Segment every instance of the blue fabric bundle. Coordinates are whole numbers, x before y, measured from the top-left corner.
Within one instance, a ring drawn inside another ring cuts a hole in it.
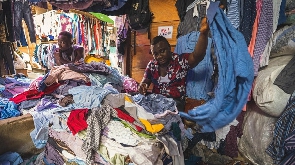
[[[204,58],[197,66],[189,70],[187,75],[186,86],[186,95],[190,98],[199,99],[197,100],[202,100],[202,99],[207,101],[209,98],[208,92],[211,92],[214,84],[211,78],[213,71],[213,65],[211,55],[211,49],[212,39],[208,37],[208,44],[205,57]],[[192,53],[198,40],[200,34],[201,33],[197,31],[193,31],[188,34],[182,36],[177,39],[177,44],[175,48],[174,53],[180,54],[187,53]]]
[[[194,121],[202,127],[202,132],[211,132],[225,126],[234,120],[240,113],[247,101],[248,96],[253,82],[254,76],[253,61],[248,52],[245,40],[242,34],[232,26],[230,21],[219,7],[217,2],[211,3],[207,13],[210,28],[215,46],[215,53],[217,57],[218,67],[218,82],[214,88],[215,97],[211,99],[205,104],[197,107],[189,111],[188,113],[180,112],[180,116]]]

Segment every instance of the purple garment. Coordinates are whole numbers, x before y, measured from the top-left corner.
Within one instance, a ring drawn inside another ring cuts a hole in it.
[[[41,111],[45,109],[49,109],[58,107],[56,103],[52,102],[52,100],[48,98],[42,98],[36,108],[37,111]]]
[[[96,73],[104,75],[109,75],[111,71],[107,65],[103,63],[99,62],[92,62],[88,64],[87,63],[77,64],[69,63],[68,66],[70,69],[71,70],[75,71],[79,73]]]
[[[62,95],[67,95],[69,94],[68,90],[74,87],[76,87],[82,85],[86,85],[85,82],[86,81],[80,80],[65,80],[54,92],[55,94]]]
[[[75,1],[70,1],[70,4],[69,1],[62,1],[48,0],[49,3],[58,8],[63,10],[67,10],[74,9],[81,10],[86,9],[92,5],[93,1],[94,0],[87,0],[81,1],[83,0]]]
[[[52,164],[59,165],[63,165],[65,162],[61,155],[61,153],[60,153],[56,150],[48,143],[47,143],[45,147],[45,154],[44,159],[46,162],[46,164]]]
[[[5,85],[6,90],[12,94],[13,95],[15,95],[23,92],[29,87],[27,86],[20,86],[18,85],[20,84],[13,83]]]
[[[137,92],[138,90],[138,85],[136,81],[132,78],[125,76],[123,79],[123,84],[124,90],[128,93],[133,92]]]
[[[256,39],[253,56],[254,68],[254,75],[257,76],[260,62],[260,58],[263,53],[268,42],[272,34],[273,30],[273,29],[269,27],[273,27],[273,1],[271,0],[263,0],[263,5],[262,5],[260,17],[258,27]]]
[[[11,98],[14,96],[7,90],[3,90],[5,91],[1,92],[1,97],[6,98]]]
[[[31,83],[22,82],[17,80],[17,79],[9,77],[6,77],[4,80],[5,83],[8,84],[12,83],[16,83],[23,86],[27,86]]]

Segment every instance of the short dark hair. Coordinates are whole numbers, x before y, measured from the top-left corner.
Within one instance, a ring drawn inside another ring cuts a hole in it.
[[[72,34],[70,32],[66,31],[63,31],[58,34],[61,35],[65,36],[69,39],[72,40],[73,38]]]
[[[166,38],[162,36],[157,36],[153,38],[151,42],[151,45],[155,45],[160,42],[162,41],[166,43],[169,47],[170,48],[171,47],[170,44]]]

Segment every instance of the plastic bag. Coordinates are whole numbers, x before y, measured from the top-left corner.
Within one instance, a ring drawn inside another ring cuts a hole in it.
[[[278,118],[272,117],[262,112],[259,108],[254,102],[250,102],[247,107],[247,111],[245,115],[243,126],[243,134],[240,140],[239,141],[238,148],[241,154],[250,161],[254,164],[259,165],[271,165],[273,164],[273,160],[265,151],[268,146],[272,141],[275,124]]]
[[[276,117],[279,117],[284,110],[285,107],[290,96],[291,95],[286,93],[276,85],[273,84],[275,80],[279,74],[284,68],[288,62],[292,59],[293,56],[281,56],[271,59],[271,60],[268,66],[263,70],[259,71],[258,75],[255,80],[253,90],[253,98],[257,105],[261,110],[269,115]]]

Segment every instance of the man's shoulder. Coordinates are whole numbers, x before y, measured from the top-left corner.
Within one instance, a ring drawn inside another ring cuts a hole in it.
[[[190,54],[191,53],[183,53],[179,55],[180,54],[173,53],[172,58],[173,56],[173,60],[177,60],[188,59]]]

